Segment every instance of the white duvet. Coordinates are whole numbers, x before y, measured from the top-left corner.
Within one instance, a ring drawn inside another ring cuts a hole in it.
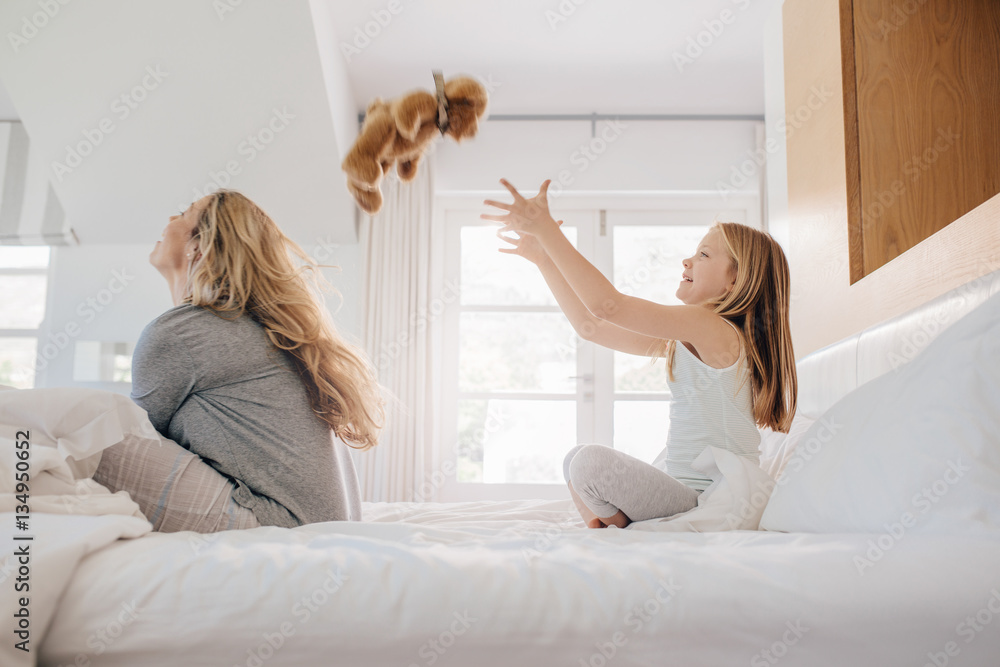
[[[995,666],[1000,648],[1000,540],[907,536],[879,555],[876,535],[805,535],[739,531],[716,533],[667,533],[611,529],[595,531],[579,527],[569,503],[521,501],[442,504],[365,504],[366,523],[321,523],[290,530],[270,527],[208,535],[155,533],[113,542],[83,558],[65,591],[40,649],[41,665],[460,665],[489,666],[532,665],[831,665],[921,665],[950,649],[954,665]],[[872,567],[858,571],[856,556],[875,558]],[[968,620],[980,618],[979,632]]]

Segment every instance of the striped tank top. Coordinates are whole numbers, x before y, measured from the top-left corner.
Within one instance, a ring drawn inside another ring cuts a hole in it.
[[[653,465],[695,490],[703,490],[711,484],[711,479],[691,467],[691,462],[709,446],[719,447],[759,463],[760,434],[753,418],[751,382],[749,378],[739,386],[747,369],[745,353],[742,344],[739,359],[732,365],[722,369],[709,366],[694,355],[680,340],[676,342],[673,363],[674,381],[667,380],[672,393],[666,448],[653,460]],[[734,323],[725,320],[732,326],[739,332]]]

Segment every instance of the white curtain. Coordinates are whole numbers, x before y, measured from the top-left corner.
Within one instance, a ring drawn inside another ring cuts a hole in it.
[[[364,500],[369,502],[434,501],[436,488],[430,482],[439,468],[434,419],[439,382],[435,336],[441,309],[434,304],[432,266],[438,252],[433,211],[433,162],[430,155],[420,165],[416,179],[402,184],[393,171],[382,182],[384,203],[379,213],[373,217],[363,214],[359,232],[363,255],[363,338],[366,349],[378,372],[379,381],[391,395],[387,407],[387,427],[383,432],[378,446],[366,452],[353,452]]]

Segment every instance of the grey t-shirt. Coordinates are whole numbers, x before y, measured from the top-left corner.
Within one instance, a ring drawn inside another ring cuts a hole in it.
[[[273,346],[261,325],[245,314],[234,320],[224,319],[209,309],[184,303],[163,313],[144,328],[134,352],[132,400],[148,412],[151,423],[161,434],[193,452],[235,483],[234,501],[250,509],[261,524],[289,527],[324,521],[362,519],[358,477],[347,447],[311,409],[306,389],[288,353]]]

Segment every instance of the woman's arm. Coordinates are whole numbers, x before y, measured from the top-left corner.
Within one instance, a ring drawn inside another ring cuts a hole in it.
[[[500,181],[514,195],[514,203],[508,204],[488,200],[484,203],[509,211],[507,215],[481,215],[483,219],[495,220],[505,224],[503,231],[513,230],[520,235],[533,235],[573,291],[593,316],[633,332],[659,340],[672,339],[690,342],[697,347],[701,344],[723,345],[730,328],[722,322],[720,317],[703,307],[689,305],[669,306],[622,294],[609,280],[577,251],[561,232],[549,212],[546,196],[549,181],[544,182],[537,197],[527,200],[505,180]]]
[[[192,392],[195,382],[194,366],[184,341],[179,338],[174,331],[170,331],[162,320],[154,320],[141,334],[133,355],[131,400],[147,412],[151,423],[160,433],[166,435],[170,421],[180,406]]]
[[[542,248],[537,239],[529,235],[518,238],[510,238],[498,233],[498,237],[515,247],[511,249],[500,249],[500,252],[519,255],[536,264],[561,309],[579,336],[583,339],[618,351],[641,356],[649,356],[663,342],[658,339],[621,328],[609,322],[593,316],[574,291]]]

